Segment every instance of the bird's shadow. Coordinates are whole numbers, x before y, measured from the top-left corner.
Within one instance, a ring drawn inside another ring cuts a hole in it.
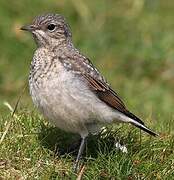
[[[59,129],[55,127],[46,126],[43,122],[41,125],[41,130],[39,134],[38,133],[38,138],[42,146],[54,152],[55,154],[60,155],[70,154],[74,156],[76,156],[77,155],[80,144],[80,136],[70,133],[68,133]],[[107,150],[112,151],[114,144],[115,140],[113,136],[110,136],[106,138],[102,138],[99,133],[99,135],[92,136],[94,135],[91,135],[89,136],[87,142],[87,150],[86,152],[90,157],[95,158],[97,157],[98,151],[100,151],[104,149],[106,149],[102,147],[107,147]]]

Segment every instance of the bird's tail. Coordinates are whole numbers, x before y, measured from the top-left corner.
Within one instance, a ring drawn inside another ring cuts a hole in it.
[[[128,122],[141,129],[147,133],[153,136],[158,136],[158,134],[154,132],[147,127],[146,126],[142,120],[129,111],[126,111],[125,114],[129,119],[128,118]]]
[[[131,113],[129,115],[130,120],[131,118],[130,123],[137,127],[141,129],[147,133],[153,136],[158,136],[158,134],[154,132],[147,127],[145,125],[143,121],[141,120],[136,116]]]
[[[143,125],[138,122],[135,121],[130,123],[137,127],[141,129],[147,133],[153,136],[158,136],[158,134],[154,132],[144,125]]]

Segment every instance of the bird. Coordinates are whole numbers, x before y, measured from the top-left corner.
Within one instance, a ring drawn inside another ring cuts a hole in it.
[[[22,26],[21,29],[29,32],[32,34],[37,46],[32,59],[30,67],[29,80],[29,90],[34,104],[44,116],[59,128],[65,131],[75,133],[80,135],[81,141],[77,156],[73,168],[75,172],[78,168],[79,164],[87,139],[88,135],[100,132],[100,128],[108,124],[125,123],[129,123],[139,128],[152,136],[157,136],[158,134],[149,129],[140,118],[135,115],[128,110],[124,103],[115,91],[111,87],[104,77],[88,58],[79,51],[74,45],[72,39],[72,35],[70,27],[63,15],[54,13],[47,13],[36,16],[30,24]]]

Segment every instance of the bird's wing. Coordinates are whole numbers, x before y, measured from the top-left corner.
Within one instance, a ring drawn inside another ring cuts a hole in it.
[[[110,87],[105,81],[101,81],[98,79],[94,78],[87,74],[82,75],[87,79],[87,81],[89,84],[91,88],[96,94],[99,98],[101,100],[111,107],[117,110],[133,120],[133,121],[129,123],[131,123],[137,127],[143,130],[151,135],[156,136],[158,136],[158,134],[157,134],[151,130],[147,127],[145,125],[143,121],[133,114],[127,110],[123,102],[118,96]]]
[[[104,78],[94,66],[89,59],[80,54],[77,54],[73,56],[66,56],[66,58],[63,58],[59,57],[59,59],[69,70],[73,70],[73,72],[79,74],[84,77],[84,78],[92,91],[98,96],[98,98],[108,105],[113,108],[141,124],[144,124],[141,120],[126,109],[126,107],[123,102],[119,97],[117,93],[114,91],[112,89]]]
[[[117,93],[111,89],[111,88],[104,78],[99,72],[93,65],[90,60],[85,57],[79,53],[76,53],[78,54],[72,56],[72,55],[68,57],[68,54],[65,59],[65,57],[58,57],[61,62],[63,63],[67,70],[70,70],[76,74],[79,75],[84,78],[91,89],[101,101],[102,101],[112,108],[122,113],[126,116],[133,120],[130,123],[143,130],[151,135],[155,136],[159,135],[154,132],[145,126],[143,121],[133,114],[126,109],[126,107],[121,99],[119,98]]]
[[[106,84],[106,83],[99,80],[95,78],[95,79],[87,74],[85,74],[83,75],[89,84],[91,89],[93,90],[100,100],[101,100],[111,107],[115,109],[132,119],[138,122],[143,125],[144,125],[144,122],[142,121],[137,117],[126,109],[126,107],[121,99],[119,98],[117,93],[111,89],[111,87]]]
[[[87,81],[91,89],[92,90],[93,90],[100,99],[110,106],[116,109],[121,112],[125,112],[126,110],[126,108],[123,102],[118,96],[109,86],[105,81],[102,81],[98,79],[94,78],[88,74],[83,74],[84,77]]]

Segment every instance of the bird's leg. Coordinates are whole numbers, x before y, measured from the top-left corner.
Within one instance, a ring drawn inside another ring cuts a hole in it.
[[[73,167],[73,171],[76,172],[78,167],[79,161],[81,157],[84,150],[84,149],[86,142],[86,138],[88,137],[83,137],[81,141],[80,147],[78,153],[76,160]]]

